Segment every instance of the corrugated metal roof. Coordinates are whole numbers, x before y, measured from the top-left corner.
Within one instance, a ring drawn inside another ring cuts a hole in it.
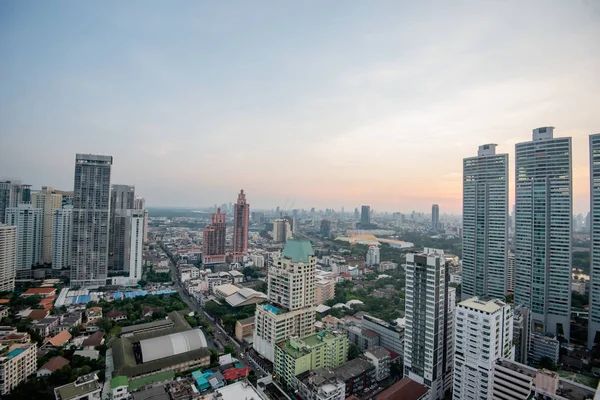
[[[140,345],[142,352],[142,358],[144,363],[172,356],[207,347],[207,341],[202,331],[197,329],[190,330],[140,341]]]

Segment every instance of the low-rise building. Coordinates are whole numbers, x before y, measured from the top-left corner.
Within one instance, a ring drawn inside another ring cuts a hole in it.
[[[248,343],[252,343],[254,325],[254,321],[255,317],[254,316],[241,320],[236,321],[235,333],[236,339],[240,341],[245,341]]]
[[[319,279],[315,281],[314,294],[315,292],[315,304],[318,305],[323,304],[328,300],[335,298],[335,281],[332,279]]]
[[[369,329],[364,329],[358,326],[349,326],[347,329],[347,333],[349,341],[353,343],[359,347],[363,351],[371,347],[378,346],[380,345],[380,339],[379,335],[375,332]]]
[[[104,342],[104,333],[99,331],[95,332],[87,338],[82,342],[82,347],[87,350],[92,350],[97,346],[102,345]]]
[[[36,347],[35,343],[28,343],[24,344],[14,344],[5,348],[0,351],[0,378],[0,395],[5,395],[11,392],[11,390],[24,381],[31,375],[36,373]]]
[[[534,363],[539,363],[542,359],[547,358],[551,360],[555,363],[559,363],[560,347],[560,343],[556,336],[554,335],[537,332],[532,332],[530,336],[528,360]]]
[[[217,299],[224,299],[236,293],[240,290],[240,288],[232,284],[224,284],[226,285],[222,285],[213,287],[213,291],[214,295]]]
[[[86,317],[86,321],[89,323],[95,322],[103,317],[102,311],[102,307],[94,307],[87,309],[85,312]]]
[[[56,388],[54,390],[56,400],[100,400],[101,396],[102,385],[99,380],[96,374],[92,373],[78,378],[76,381]]]
[[[380,346],[376,346],[368,349],[364,352],[363,357],[368,361],[375,366],[376,372],[376,380],[381,381],[389,377],[390,373],[391,357],[389,352],[384,348]]]
[[[379,345],[400,355],[404,354],[404,334],[405,328],[402,326],[390,324],[378,318],[368,315],[364,315],[362,319],[362,324],[363,328],[376,332],[379,336]]]
[[[333,370],[337,378],[344,383],[346,388],[345,397],[348,397],[352,395],[358,395],[367,390],[376,384],[376,370],[374,365],[362,358],[356,358],[341,365]]]
[[[595,394],[596,390],[560,377],[556,372],[545,370],[540,370],[512,361],[504,359],[498,359],[495,363],[492,374],[493,380],[493,389],[492,396],[493,400],[511,400],[534,399],[559,400],[578,400],[593,399]]]
[[[128,378],[124,376],[118,376],[111,379],[110,384],[112,395],[112,400],[123,400],[129,398],[129,385]]]
[[[333,372],[330,369],[320,368],[313,371],[308,371],[301,374],[296,377],[296,385],[299,397],[304,400],[345,400],[345,383],[339,380]]]
[[[242,307],[253,304],[257,304],[265,302],[267,299],[267,295],[263,293],[250,288],[243,288],[228,297],[224,300],[232,307]]]
[[[390,261],[381,261],[377,267],[377,271],[380,272],[384,272],[390,270],[397,270],[398,266],[398,264]]]
[[[37,372],[37,377],[48,376],[69,364],[69,360],[66,359],[60,356],[56,356],[49,359]]]
[[[56,294],[56,288],[31,288],[21,294],[21,297],[29,297],[37,295],[41,296],[43,298],[50,296],[55,296]]]
[[[334,368],[342,364],[347,360],[349,343],[345,335],[339,332],[334,332],[322,331],[315,334],[307,336],[303,338],[291,338],[279,343],[275,346],[275,373],[280,381],[286,386],[291,387],[295,382],[295,377],[304,372],[321,368]]]
[[[33,324],[31,329],[38,333],[43,339],[51,335],[56,331],[58,326],[60,322],[60,317],[48,317],[38,321],[34,324]]]
[[[165,319],[146,323],[133,325],[126,327],[122,327],[120,335],[122,337],[128,337],[141,334],[160,331],[167,330],[173,328],[175,322],[170,319]]]
[[[128,316],[127,312],[125,311],[111,310],[105,314],[105,317],[111,320],[116,322],[118,321],[127,320]]]
[[[429,391],[427,387],[407,377],[405,377],[376,396],[375,400],[424,400],[429,398]]]
[[[52,337],[45,339],[42,347],[49,349],[52,348],[57,349],[62,347],[66,345],[70,340],[73,336],[67,331],[62,331]]]

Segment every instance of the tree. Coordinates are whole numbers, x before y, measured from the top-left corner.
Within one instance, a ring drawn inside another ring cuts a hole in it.
[[[144,287],[149,283],[145,280],[139,280],[138,283],[139,286]]]
[[[235,355],[235,347],[232,345],[226,345],[224,348],[224,353],[226,354],[230,354]]]
[[[540,369],[546,369],[552,371],[557,371],[558,367],[554,361],[547,357],[545,357],[540,360],[540,362],[538,366]]]
[[[352,360],[356,358],[362,354],[362,352],[360,348],[355,344],[354,343],[350,343],[349,349],[348,352],[348,360]]]
[[[105,318],[101,318],[96,323],[101,330],[105,332],[109,332],[112,327],[114,326],[114,322],[112,320]]]

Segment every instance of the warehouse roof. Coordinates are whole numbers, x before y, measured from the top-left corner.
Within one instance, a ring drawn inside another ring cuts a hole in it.
[[[202,331],[198,329],[192,329],[186,331],[144,340],[140,341],[142,353],[142,358],[144,363],[180,354],[207,347],[207,341]]]

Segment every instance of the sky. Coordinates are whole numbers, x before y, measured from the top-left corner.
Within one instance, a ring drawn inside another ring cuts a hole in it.
[[[113,155],[112,183],[135,184],[137,194],[145,197],[148,206],[200,207],[234,201],[242,187],[252,208],[269,208],[294,203],[294,208],[330,208],[351,210],[365,203],[379,211],[430,212],[432,202],[440,205],[441,213],[461,213],[462,158],[476,155],[480,144],[497,143],[499,152],[509,153],[511,204],[514,197],[514,144],[531,140],[532,128],[555,126],[555,136],[572,136],[574,213],[589,211],[588,134],[600,133],[600,0],[397,1],[226,1],[176,1],[31,2],[10,0],[0,2],[0,177],[18,178],[39,188],[44,185],[72,191],[75,153]]]

